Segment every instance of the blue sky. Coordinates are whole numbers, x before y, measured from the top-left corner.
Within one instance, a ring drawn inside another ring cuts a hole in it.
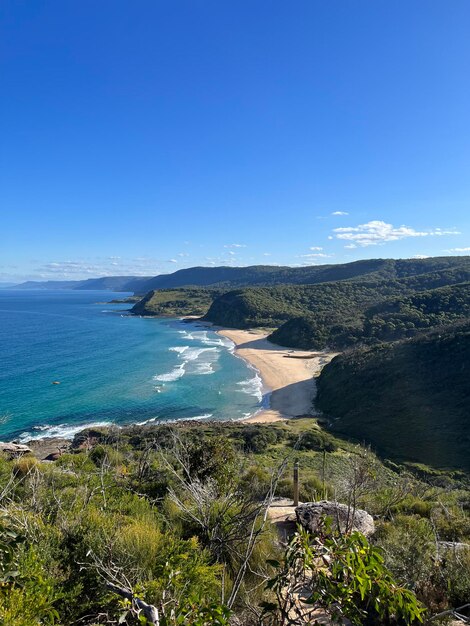
[[[274,0],[99,0],[3,1],[0,6],[1,27],[0,48],[0,281],[34,278],[78,278],[114,274],[152,275],[194,265],[303,264],[346,262],[362,258],[470,253],[470,80],[469,0],[312,0],[285,2]]]

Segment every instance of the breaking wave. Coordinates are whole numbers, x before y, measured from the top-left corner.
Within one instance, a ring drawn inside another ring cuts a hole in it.
[[[189,346],[174,346],[169,348],[169,351],[177,353],[182,362],[169,372],[162,374],[158,374],[153,377],[153,380],[161,382],[172,382],[177,380],[186,374],[201,375],[207,375],[215,373],[215,365],[218,360],[220,351],[217,347],[204,347],[192,348]]]
[[[175,381],[184,376],[185,372],[184,363],[179,365],[169,372],[164,374],[156,375],[153,378],[153,380],[163,382],[171,382]]]
[[[257,372],[254,377],[250,379],[236,383],[238,387],[240,387],[239,391],[242,393],[245,393],[254,397],[259,401],[257,402],[262,402],[263,398],[263,383],[261,378]]]
[[[21,441],[30,441],[48,438],[55,438],[72,439],[74,435],[83,430],[88,429],[109,426],[113,425],[113,423],[108,421],[106,422],[93,422],[81,424],[70,424],[48,425],[35,426],[29,431],[23,433],[17,438]]]

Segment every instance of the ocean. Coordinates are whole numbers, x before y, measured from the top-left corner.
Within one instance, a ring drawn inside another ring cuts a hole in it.
[[[257,412],[264,403],[262,382],[257,372],[233,353],[233,343],[199,324],[175,319],[142,318],[128,315],[129,304],[108,304],[111,299],[125,297],[122,293],[79,291],[30,291],[0,290],[0,440],[25,440],[50,436],[69,437],[83,428],[95,425],[165,422],[186,419],[238,420]]]

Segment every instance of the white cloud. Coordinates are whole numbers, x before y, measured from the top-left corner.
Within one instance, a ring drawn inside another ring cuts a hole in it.
[[[171,263],[178,263],[178,260],[176,259],[169,259],[168,262]]]
[[[151,276],[159,273],[159,266],[162,262],[155,259],[146,258],[113,260],[107,258],[102,261],[96,262],[91,262],[86,259],[75,261],[51,261],[38,266],[32,271],[31,279],[35,279],[40,278],[56,280],[62,279],[69,280],[78,280],[88,278],[122,275]]]
[[[459,248],[453,248],[448,250],[444,250],[444,252],[446,252],[453,253],[451,252],[460,253],[465,253],[470,252],[470,247],[463,247]]]
[[[319,251],[323,250],[323,247],[315,246],[311,246],[309,249],[312,251]]]
[[[390,241],[394,241],[412,237],[440,236],[461,234],[457,230],[436,228],[432,230],[422,231],[417,231],[410,227],[404,225],[397,227],[380,220],[374,220],[367,223],[359,225],[356,227],[347,227],[335,228],[333,231],[337,239],[353,242],[358,246],[365,247],[375,245],[380,245]]]
[[[220,256],[212,257],[206,256],[204,260],[210,264],[208,265],[215,265],[220,266],[233,265],[238,264],[237,259],[232,256],[236,253],[228,252],[229,256]]]
[[[415,255],[414,255],[410,258],[417,259],[423,259],[430,258],[429,255],[417,254]]]
[[[231,249],[228,253],[228,254],[233,255],[237,254],[233,251]]]
[[[349,244],[344,246],[345,249],[353,249],[357,248],[357,245],[355,244]]]
[[[262,254],[264,255],[262,256],[267,256],[265,257],[270,256],[271,256],[271,253],[267,252],[266,252]]]
[[[309,254],[306,254],[300,255],[300,258],[329,258],[333,256],[333,255],[322,253],[313,253]]]
[[[78,275],[109,275],[109,267],[95,264],[91,264],[87,262],[75,261],[69,261],[57,262],[53,261],[45,264],[38,268],[38,271],[45,275],[49,274],[58,277],[74,277]]]
[[[244,248],[248,247],[244,244],[234,243],[232,244],[228,244],[224,245],[224,248]]]
[[[340,211],[336,211],[331,213],[332,216],[346,216],[350,214],[348,212]]]

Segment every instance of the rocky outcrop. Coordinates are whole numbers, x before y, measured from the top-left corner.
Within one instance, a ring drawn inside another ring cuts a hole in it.
[[[28,446],[30,446],[32,453],[40,460],[56,460],[60,455],[69,450],[71,443],[69,440],[57,437],[47,437],[41,439],[33,440],[26,442]]]
[[[334,529],[338,529],[342,532],[353,530],[359,531],[367,537],[371,535],[375,532],[375,526],[374,521],[371,515],[365,511],[358,509],[354,510],[346,505],[332,501],[322,500],[323,501],[306,503],[299,505],[295,510],[298,523],[305,529],[312,533],[316,533],[326,517],[330,518]]]
[[[0,442],[0,451],[12,457],[16,457],[21,456],[24,454],[31,453],[31,449],[26,445],[10,442]]]

